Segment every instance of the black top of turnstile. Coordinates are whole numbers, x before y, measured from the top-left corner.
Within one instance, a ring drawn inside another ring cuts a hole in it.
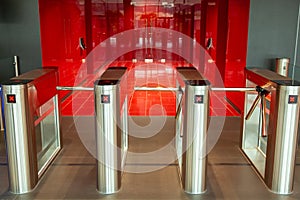
[[[246,68],[246,77],[247,79],[260,85],[263,85],[269,83],[273,83],[279,86],[300,86],[300,82],[298,81],[292,80],[291,78],[283,76],[272,71],[267,69],[252,68],[248,68],[247,70]]]
[[[180,75],[187,85],[196,86],[206,85],[210,85],[210,82],[204,78],[203,77],[197,69],[193,67],[178,67],[176,68]]]
[[[115,85],[119,83],[119,80],[98,80],[98,82],[97,80],[95,84],[98,85]]]
[[[184,81],[187,85],[194,86],[199,86],[210,85],[210,82],[207,80],[186,80]]]
[[[18,85],[27,84],[34,81],[36,82],[40,82],[40,80],[46,80],[44,81],[48,83],[48,87],[50,82],[53,87],[56,87],[56,78],[53,79],[52,74],[53,76],[56,72],[57,74],[57,68],[53,67],[45,67],[41,69],[36,69],[22,74],[16,77],[14,77],[8,80],[1,83],[3,85]]]
[[[271,80],[274,82],[279,85],[292,86],[300,86],[300,82],[295,80]]]
[[[0,84],[2,85],[25,85],[32,81],[33,80],[7,80],[9,81],[5,81]]]
[[[113,66],[114,67],[109,67],[101,76],[95,83],[95,85],[115,85],[119,83],[123,76],[126,72],[127,71],[127,67]]]
[[[126,73],[127,69],[126,67],[110,67],[101,75],[100,80],[120,80],[125,73]]]

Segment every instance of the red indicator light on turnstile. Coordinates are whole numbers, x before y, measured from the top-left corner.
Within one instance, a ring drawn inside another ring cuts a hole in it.
[[[289,95],[288,104],[297,104],[298,100],[298,96],[296,95]]]
[[[16,98],[15,94],[7,94],[7,103],[16,103]]]
[[[202,104],[203,103],[203,99],[204,95],[195,95],[194,99],[194,103],[198,104]]]
[[[110,103],[110,95],[101,95],[101,103]]]

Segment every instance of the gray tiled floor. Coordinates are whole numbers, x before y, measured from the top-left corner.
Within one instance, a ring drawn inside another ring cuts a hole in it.
[[[124,173],[122,180],[122,188],[117,194],[111,195],[102,195],[96,192],[96,167],[94,158],[85,148],[78,136],[77,132],[80,131],[80,135],[89,134],[89,130],[93,130],[94,122],[92,118],[75,118],[76,123],[82,122],[80,127],[74,125],[74,119],[65,117],[62,124],[64,148],[48,171],[33,192],[23,195],[14,195],[8,192],[8,179],[3,138],[3,134],[1,132],[0,149],[0,199],[300,199],[300,162],[297,162],[294,190],[293,194],[288,196],[278,195],[269,192],[250,165],[248,163],[239,150],[239,118],[232,117],[226,118],[226,122],[220,138],[213,150],[209,153],[207,175],[207,190],[205,194],[199,195],[189,195],[183,192],[181,188],[177,172],[176,162],[172,163],[168,166],[153,172],[143,173]],[[174,122],[173,118],[168,118],[166,125],[160,133],[148,139],[144,139],[130,138],[130,151],[135,152],[149,152],[163,146],[172,140],[174,126]],[[153,163],[151,160],[137,162],[134,158],[128,158],[126,168],[144,168],[155,165],[162,165],[166,154],[158,157]],[[149,118],[135,117],[134,121],[141,125],[148,125]],[[140,132],[131,128],[129,132],[136,134],[147,134],[147,132]],[[300,153],[296,152],[299,157]]]

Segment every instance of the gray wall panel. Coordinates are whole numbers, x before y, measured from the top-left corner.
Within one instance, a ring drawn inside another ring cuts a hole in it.
[[[248,42],[247,63],[247,67],[254,67],[274,69],[275,65],[275,58],[280,57],[287,57],[291,58],[291,63],[293,63],[294,58],[297,27],[299,0],[251,0],[250,7],[250,14],[249,25]],[[290,69],[290,75],[292,70]]]
[[[2,81],[10,77],[11,71],[14,70],[12,63],[7,63],[7,60],[15,55],[19,56],[20,73],[23,73],[37,68],[41,68],[42,64],[41,55],[40,30],[39,16],[38,5],[38,0],[28,0],[24,1],[14,0],[1,0],[0,3],[0,59],[2,60],[0,68],[0,74],[1,72],[0,81]],[[12,66],[5,66],[10,65]]]

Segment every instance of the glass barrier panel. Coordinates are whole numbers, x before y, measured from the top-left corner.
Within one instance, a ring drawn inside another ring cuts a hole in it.
[[[43,173],[52,160],[60,149],[60,140],[58,112],[57,99],[57,95],[51,99],[36,110],[35,115],[35,130],[37,154],[38,166],[38,171],[39,177]]]
[[[265,171],[265,165],[266,153],[268,137],[262,137],[262,107],[260,99],[252,114],[249,119],[244,122],[245,127],[243,139],[243,149],[244,151],[260,173],[262,177],[264,177]],[[258,94],[255,90],[254,92],[250,92],[246,93],[245,104],[245,114],[248,113],[256,98]],[[270,109],[271,95],[266,95],[266,118],[265,129],[267,133],[268,131]],[[256,87],[256,84],[248,80],[247,79],[246,86],[249,87]]]

